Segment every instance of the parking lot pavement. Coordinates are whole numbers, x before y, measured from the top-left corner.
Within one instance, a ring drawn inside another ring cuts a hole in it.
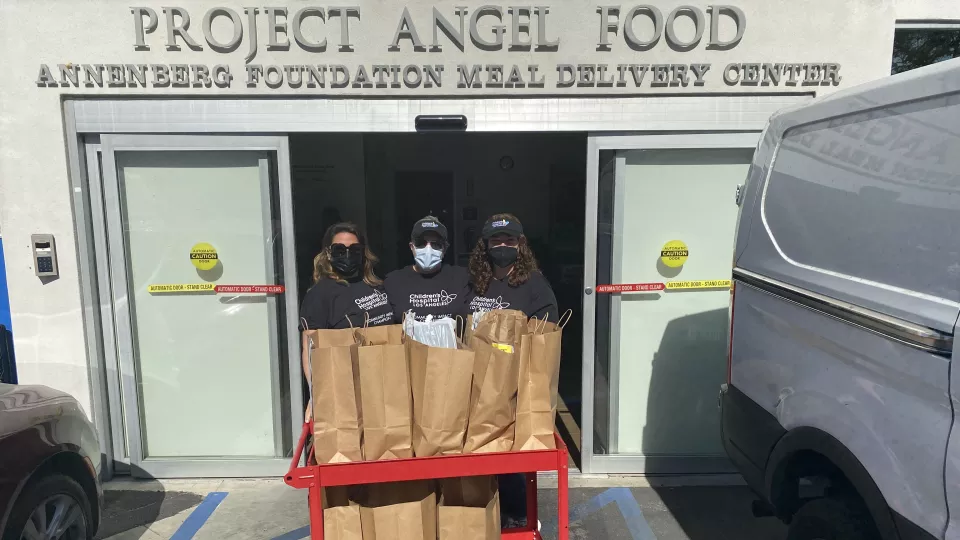
[[[103,527],[98,538],[113,540],[199,539],[278,540],[299,540],[307,537],[309,531],[305,492],[291,489],[279,480],[172,481],[139,481],[124,480],[107,484]],[[755,519],[750,512],[751,493],[741,486],[685,487],[575,487],[570,490],[571,539],[650,540],[784,540],[785,528],[773,518]],[[539,498],[539,510],[545,539],[556,539],[556,489],[541,488]]]

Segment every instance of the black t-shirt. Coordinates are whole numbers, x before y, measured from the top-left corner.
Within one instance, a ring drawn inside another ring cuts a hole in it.
[[[340,329],[353,327],[362,327],[365,323],[365,313],[369,314],[369,326],[393,324],[393,313],[386,293],[381,287],[377,288],[372,287],[360,279],[344,284],[331,279],[321,279],[307,293],[301,305],[301,325],[306,324],[306,329]]]
[[[398,321],[402,319],[404,313],[412,310],[417,320],[424,320],[428,314],[435,318],[444,317],[467,316],[467,301],[470,293],[469,284],[469,274],[466,269],[458,266],[444,265],[439,271],[431,274],[420,274],[411,266],[397,270],[387,275],[384,286],[392,305],[394,314]]]
[[[468,310],[471,312],[504,309],[518,310],[530,317],[542,318],[547,315],[548,321],[556,323],[559,319],[559,312],[556,297],[546,278],[539,272],[534,272],[526,282],[516,287],[510,286],[507,279],[502,280],[492,279],[487,290],[484,295],[471,294]]]

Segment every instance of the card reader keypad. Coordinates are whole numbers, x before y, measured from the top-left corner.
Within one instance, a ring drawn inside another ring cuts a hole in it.
[[[52,257],[38,257],[37,260],[38,268],[37,268],[39,272],[53,272],[53,261]]]

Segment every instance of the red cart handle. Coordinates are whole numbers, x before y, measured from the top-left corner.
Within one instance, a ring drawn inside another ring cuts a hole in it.
[[[290,467],[285,477],[285,482],[292,487],[299,488],[302,486],[295,484],[295,478],[299,478],[303,479],[313,476],[307,472],[312,472],[310,468],[301,467],[302,460],[306,457],[308,465],[310,456],[305,456],[304,453],[307,439],[313,431],[313,422],[309,421],[304,423],[297,445],[292,457]],[[303,474],[306,473],[306,478]]]

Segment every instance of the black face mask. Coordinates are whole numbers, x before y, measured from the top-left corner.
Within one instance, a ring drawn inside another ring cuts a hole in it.
[[[347,278],[357,277],[363,262],[363,254],[351,250],[346,253],[331,256],[331,265],[336,272],[341,276]]]
[[[489,249],[489,258],[494,265],[500,268],[505,268],[515,263],[518,258],[518,247],[502,246],[498,246]]]
[[[330,257],[330,266],[332,266],[335,271],[343,277],[356,277],[358,272],[360,271],[360,267],[363,263],[363,255],[356,253],[346,253],[348,254],[338,257]]]
[[[358,276],[364,261],[365,249],[363,245],[358,243],[347,246],[337,243],[329,246],[328,251],[332,268],[342,277],[347,278],[354,278]]]

